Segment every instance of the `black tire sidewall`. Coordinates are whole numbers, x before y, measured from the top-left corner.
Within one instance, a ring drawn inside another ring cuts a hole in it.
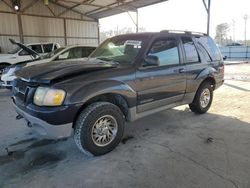
[[[191,105],[192,112],[193,111],[197,113],[201,113],[200,114],[207,112],[211,106],[213,99],[213,90],[210,83],[206,82],[204,82],[199,88],[197,92],[194,100],[192,104]],[[204,108],[201,106],[200,99],[202,93],[204,89],[209,89],[210,93],[210,100],[208,105]]]
[[[124,130],[124,120],[123,115],[119,108],[116,106],[110,103],[106,103],[100,106],[96,105],[98,107],[93,106],[92,108],[94,108],[88,115],[83,122],[82,121],[80,136],[81,144],[84,150],[86,150],[92,154],[97,156],[98,155],[102,155],[111,151],[119,144],[122,138]],[[103,146],[103,147],[98,146],[93,142],[91,132],[92,134],[92,128],[97,120],[101,117],[107,115],[109,115],[113,117],[114,117],[117,122],[118,129],[117,132],[115,139],[109,144],[107,146]]]

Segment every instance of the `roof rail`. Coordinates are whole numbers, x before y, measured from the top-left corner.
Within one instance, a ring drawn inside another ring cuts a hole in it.
[[[178,30],[163,30],[159,32],[164,33],[164,32],[169,33],[179,33],[182,34],[180,33],[187,34],[200,35],[204,36],[208,34],[206,34],[201,32],[188,31]]]

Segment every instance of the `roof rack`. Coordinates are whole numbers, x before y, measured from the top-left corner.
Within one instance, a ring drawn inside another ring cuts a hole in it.
[[[167,32],[165,33],[176,33],[179,34],[177,33],[182,34],[187,34],[200,35],[204,36],[208,34],[206,34],[201,32],[188,31],[178,30],[163,30],[159,32],[163,33]]]

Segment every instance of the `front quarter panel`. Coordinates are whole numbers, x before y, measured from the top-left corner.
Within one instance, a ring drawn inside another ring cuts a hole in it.
[[[128,85],[122,82],[114,80],[102,80],[104,81],[100,81],[92,83],[87,84],[77,88],[68,90],[67,96],[65,102],[65,104],[83,104],[85,103],[92,98],[103,94],[108,94],[112,93],[113,94],[118,94],[124,97],[128,103],[128,106],[131,107],[135,105],[136,103],[136,92]]]

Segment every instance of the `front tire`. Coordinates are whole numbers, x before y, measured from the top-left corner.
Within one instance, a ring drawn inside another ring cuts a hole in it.
[[[201,114],[206,113],[209,109],[212,103],[213,97],[213,89],[210,83],[209,82],[205,82],[201,84],[196,93],[195,97],[193,101],[189,106],[192,112],[199,114]]]
[[[74,139],[79,149],[86,154],[90,156],[97,156],[105,154],[113,150],[120,142],[122,138],[124,130],[124,125],[125,121],[123,116],[124,116],[120,109],[115,105],[111,103],[105,102],[95,102],[82,111],[78,117],[75,124]]]

